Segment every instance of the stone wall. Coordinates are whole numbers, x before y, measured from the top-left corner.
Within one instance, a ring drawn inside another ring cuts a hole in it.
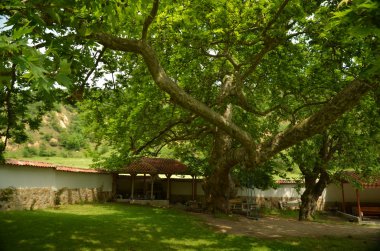
[[[104,192],[101,188],[87,189],[89,188],[71,189],[65,188],[57,190],[53,188],[17,188],[9,187],[4,189],[0,189],[0,210],[31,210],[52,207],[60,205],[81,203],[98,202],[103,202],[111,199],[111,192]]]
[[[97,202],[103,202],[107,201],[112,198],[111,197],[111,192],[106,192],[102,191],[102,188],[80,188],[74,189],[62,188],[57,191],[55,195],[55,204],[57,205],[72,204],[80,203]]]

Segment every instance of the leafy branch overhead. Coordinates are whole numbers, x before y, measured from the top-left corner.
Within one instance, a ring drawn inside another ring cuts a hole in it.
[[[295,41],[291,42],[291,33],[304,34],[294,38],[298,42],[316,36],[312,31],[315,21],[307,22],[308,18],[323,18],[315,16],[318,10],[327,12],[329,8],[333,10],[337,6],[324,6],[317,3],[305,7],[286,1],[258,6],[246,2],[247,12],[241,11],[238,3],[206,3],[203,10],[197,16],[193,16],[200,6],[192,9],[193,5],[179,4],[179,13],[173,13],[174,9],[163,2],[159,9],[159,0],[149,4],[135,3],[124,6],[116,1],[104,2],[95,0],[92,4],[77,3],[73,5],[67,3],[43,2],[32,5],[40,11],[33,15],[28,10],[28,6],[21,8],[21,2],[9,1],[9,5],[3,4],[2,8],[10,17],[9,24],[15,24],[20,21],[27,24],[15,30],[13,37],[18,38],[27,35],[37,28],[46,37],[43,25],[57,31],[57,39],[61,38],[63,33],[72,29],[87,39],[101,44],[108,49],[141,54],[156,84],[171,96],[174,102],[191,111],[238,139],[244,148],[244,152],[251,156],[253,163],[259,163],[287,147],[321,131],[352,106],[369,90],[378,83],[372,79],[357,78],[348,82],[347,86],[351,91],[345,90],[312,117],[299,122],[285,132],[274,136],[259,146],[249,133],[232,121],[227,121],[217,112],[185,92],[167,72],[154,47],[159,42],[155,38],[165,34],[160,34],[163,25],[172,29],[179,21],[184,27],[178,26],[177,30],[187,36],[190,28],[202,31],[199,40],[218,38],[201,46],[195,35],[188,39],[189,46],[196,47],[222,56],[224,63],[230,65],[234,77],[228,94],[237,99],[239,106],[249,112],[253,112],[242,87],[249,86],[251,78],[258,73],[258,67],[265,62],[268,55],[280,47],[284,49],[286,45],[295,46]],[[136,22],[141,22],[142,33],[139,37],[137,33],[138,23],[134,23],[137,28],[121,28],[123,22],[130,21],[137,16]],[[332,18],[345,17],[357,6],[347,6],[347,10],[325,13]],[[194,19],[206,15],[205,29],[200,25],[194,27],[187,18]],[[30,63],[30,68],[37,77],[43,78],[46,73],[43,68],[39,68]],[[218,16],[227,18],[227,25],[217,20]],[[114,6],[116,11],[112,16],[108,11]],[[64,75],[58,75],[61,82],[66,83]],[[151,31],[151,39],[147,40],[149,27]],[[165,14],[167,20],[173,19],[162,24]],[[375,6],[371,5],[367,10],[373,10]],[[318,126],[313,126],[317,121],[321,121]],[[218,39],[226,36],[226,41]],[[269,108],[263,115],[273,110]],[[154,24],[156,18],[161,22]],[[296,130],[297,139],[293,138]],[[352,94],[358,97],[351,99]],[[164,47],[170,45],[170,40]],[[85,27],[86,33],[81,32]],[[246,48],[253,52],[247,52]]]
[[[93,109],[91,124],[100,131],[92,132],[101,138],[106,138],[116,145],[120,155],[142,153],[143,149],[154,148],[158,153],[163,144],[186,141],[178,147],[193,145],[204,150],[212,169],[210,181],[215,189],[208,190],[215,197],[228,197],[226,188],[231,183],[228,177],[234,167],[259,167],[282,151],[326,130],[345,113],[353,109],[369,93],[379,89],[379,7],[376,1],[293,1],[284,0],[270,1],[207,1],[199,0],[187,2],[149,1],[32,1],[6,0],[0,4],[0,14],[7,18],[7,23],[19,38],[29,38],[28,47],[46,48],[46,52],[37,51],[51,61],[51,67],[34,68],[27,65],[40,78],[47,76],[67,86],[69,77],[73,84],[65,88],[74,97],[96,97],[100,100],[86,104]],[[185,130],[184,121],[189,121],[189,130]],[[101,108],[93,108],[97,103]]]

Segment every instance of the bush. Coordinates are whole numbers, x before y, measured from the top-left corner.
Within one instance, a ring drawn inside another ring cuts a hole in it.
[[[58,140],[54,138],[51,138],[49,141],[50,146],[54,147],[58,146]]]
[[[43,139],[48,142],[52,137],[52,135],[48,133],[42,135],[42,139]]]
[[[84,147],[86,143],[85,139],[83,135],[78,133],[70,133],[72,134],[66,133],[62,133],[60,139],[61,145],[68,150],[75,150],[77,151]]]
[[[22,156],[25,157],[32,157],[37,155],[37,149],[33,147],[29,147],[27,146],[23,148],[22,152]]]
[[[56,153],[53,151],[49,151],[46,146],[45,144],[41,144],[39,150],[39,156],[44,157],[49,157],[56,156]]]

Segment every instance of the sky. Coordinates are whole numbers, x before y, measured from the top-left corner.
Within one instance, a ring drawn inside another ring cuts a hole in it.
[[[99,79],[97,82],[93,83],[91,83],[95,85],[95,86],[100,88],[104,87],[104,83],[107,81],[112,80],[112,74],[106,74],[102,77],[104,78]],[[6,27],[6,26],[5,22],[7,21],[7,17],[2,15],[0,15],[0,32],[11,29],[11,26]],[[40,49],[43,54],[46,48],[41,48],[43,49]],[[92,79],[91,77],[89,81],[92,82],[91,79]],[[115,73],[116,74],[119,72]]]
[[[5,16],[0,15],[0,32],[6,30],[10,29],[10,27],[6,28],[5,27],[5,23],[7,19]]]

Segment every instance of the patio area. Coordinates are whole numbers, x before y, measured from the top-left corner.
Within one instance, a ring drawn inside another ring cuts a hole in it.
[[[182,198],[182,200],[196,200],[199,188],[196,187],[199,186],[197,176],[191,174],[189,168],[182,163],[174,159],[152,158],[143,157],[126,166],[120,170],[115,182],[116,186],[117,202],[127,202],[132,204],[153,205],[164,206],[169,205],[169,202],[175,202],[179,199],[174,197],[172,191],[173,183],[186,183],[187,186],[181,186],[180,190],[187,190],[185,191],[180,191],[188,195],[187,198]]]

